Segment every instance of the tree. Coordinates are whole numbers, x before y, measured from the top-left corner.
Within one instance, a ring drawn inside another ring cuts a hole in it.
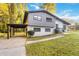
[[[40,7],[50,12],[51,13],[56,13],[56,4],[54,3],[43,3],[45,4],[41,4]]]
[[[10,20],[9,18],[10,23],[16,23],[14,22],[15,20],[15,16],[14,18],[15,14],[15,4],[14,3],[10,3],[9,5],[8,3],[8,9],[9,7],[8,13],[9,11]]]
[[[26,4],[18,3],[20,4],[16,4],[17,6],[17,10],[18,8],[17,13],[16,23],[23,23],[24,13],[25,9],[27,12],[28,8],[27,10],[27,5]]]
[[[5,31],[6,27],[7,22],[8,24],[9,17],[8,8],[8,4],[6,3],[0,3],[0,30],[1,30]]]
[[[18,3],[0,3],[0,21],[1,25],[0,23],[1,26],[2,24],[4,25],[0,27],[3,27],[3,31],[5,27],[6,29],[6,24],[12,23],[10,24],[14,23],[20,23],[20,20],[22,22],[24,14],[24,10],[26,10],[27,5],[26,4]],[[26,6],[26,7],[25,8],[25,6]],[[17,21],[18,19],[18,22]]]

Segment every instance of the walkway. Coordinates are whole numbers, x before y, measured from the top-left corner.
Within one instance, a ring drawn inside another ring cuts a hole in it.
[[[64,35],[69,34],[71,33],[65,33],[60,35],[59,35],[55,37],[51,37],[46,39],[37,40],[33,41],[27,41],[26,44],[31,44],[41,42],[47,41],[59,38],[64,37]]]
[[[60,36],[53,37],[45,39],[38,40],[32,41],[27,41],[26,44],[31,44],[41,42],[50,40],[62,37],[65,37],[63,36],[60,35]]]
[[[14,38],[15,37],[8,39],[0,39],[0,56],[25,56],[26,54],[25,45],[25,41],[26,39],[22,37],[16,37]]]
[[[27,44],[31,44],[41,42],[50,40],[62,37],[64,37],[64,35],[59,35],[55,37],[51,37],[46,39],[37,40],[33,41],[26,41],[25,42],[26,38],[20,37],[15,37],[8,39],[3,38],[5,39],[1,38],[3,39],[0,38],[0,56],[26,56],[25,43]],[[67,33],[66,33],[64,34],[69,34]]]

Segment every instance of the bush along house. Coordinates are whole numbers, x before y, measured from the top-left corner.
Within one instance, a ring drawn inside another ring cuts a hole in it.
[[[42,36],[47,35],[54,34],[56,29],[61,32],[67,32],[68,28],[68,25],[71,25],[69,23],[52,14],[45,10],[42,10],[38,11],[31,11],[25,12],[29,15],[25,17],[28,17],[26,18],[28,19],[23,22],[27,21],[27,26],[28,24],[27,29],[27,31],[31,31],[31,30],[35,32],[34,35],[35,36]]]

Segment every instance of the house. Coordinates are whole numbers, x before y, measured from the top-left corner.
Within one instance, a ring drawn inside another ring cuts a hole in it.
[[[74,31],[78,29],[79,27],[77,26],[75,25],[77,24],[73,24],[69,25],[69,29],[68,27],[69,31]]]
[[[28,14],[27,18],[28,19],[23,22],[27,21],[27,25],[28,25],[27,27],[27,31],[33,30],[35,32],[34,36],[40,36],[54,34],[55,33],[55,29],[58,29],[63,32],[63,31],[66,32],[67,32],[67,26],[70,25],[69,23],[52,14],[45,10],[42,10],[38,11],[31,11],[25,12]]]

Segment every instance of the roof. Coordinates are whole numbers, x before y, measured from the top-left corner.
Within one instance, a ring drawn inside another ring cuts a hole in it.
[[[31,13],[42,12],[46,13],[54,17],[58,20],[59,20],[64,23],[68,25],[69,25],[71,24],[67,22],[62,19],[61,19],[55,15],[45,10],[41,10],[37,11],[28,11],[28,13]]]

